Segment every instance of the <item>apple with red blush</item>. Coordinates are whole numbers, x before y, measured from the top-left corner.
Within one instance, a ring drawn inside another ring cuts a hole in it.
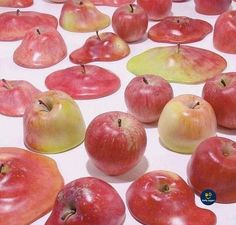
[[[134,4],[127,4],[119,7],[114,11],[112,18],[112,26],[115,33],[125,41],[128,42],[134,42],[142,39],[143,38],[148,26],[148,17],[144,9],[138,5]]]
[[[194,200],[195,196],[193,191],[181,177],[175,173],[168,171],[156,170],[147,173],[141,176],[130,185],[126,193],[126,202],[131,215],[139,222],[143,224],[154,225],[190,225],[216,225],[216,216],[211,210],[200,208],[196,205]]]
[[[95,117],[90,123],[86,131],[85,140],[85,147],[88,155],[92,163],[105,174],[114,176],[123,174],[127,172],[139,163],[143,156],[146,148],[147,140],[146,132],[142,123],[141,123],[131,115],[127,113],[118,111],[112,111],[103,113]]]
[[[159,76],[153,75],[142,75],[144,76],[139,76],[132,79],[127,85],[124,93],[124,97],[126,105],[130,113],[136,117],[140,122],[146,123],[150,123],[157,122],[162,111],[167,102],[173,98],[173,91],[171,85],[166,80]]]
[[[199,195],[205,190],[209,189],[213,190],[216,194],[216,202],[223,203],[236,203],[236,144],[234,141],[224,137],[217,136],[206,139],[198,145],[195,151],[188,162],[187,173],[189,183],[195,192]]]
[[[0,7],[6,7],[21,8],[28,7],[32,5],[33,4],[33,0],[1,0],[0,3]]]

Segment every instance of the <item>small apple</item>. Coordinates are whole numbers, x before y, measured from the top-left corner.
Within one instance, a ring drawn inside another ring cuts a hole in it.
[[[206,101],[202,98],[198,96],[189,94],[183,94],[175,97],[166,104],[160,116],[158,123],[158,128],[160,140],[164,146],[171,150],[176,152],[188,154],[192,153],[200,142],[209,137],[216,135],[217,126],[216,117],[213,109],[211,105]]]
[[[0,0],[0,7],[6,7],[21,8],[28,7],[32,5],[33,4],[33,0]]]
[[[212,137],[206,139],[197,146],[196,150],[191,157],[188,164],[187,171],[188,179],[189,183],[197,194],[200,195],[203,190],[209,189],[213,190],[216,194],[216,202],[223,203],[231,203],[236,202],[236,144],[234,141],[227,138],[221,137]]]
[[[167,16],[171,14],[172,2],[172,0],[137,0],[137,4],[141,6],[146,12],[147,13],[150,20],[160,20]]]
[[[46,225],[73,225],[77,224],[84,225],[122,225],[125,219],[125,206],[123,201],[116,190],[109,184],[104,181],[97,178],[91,177],[84,177],[75,180],[65,185],[63,189],[59,192],[52,212],[45,224]]]
[[[144,76],[139,76],[132,79],[126,87],[124,94],[125,102],[128,109],[130,113],[136,117],[140,122],[146,123],[150,123],[158,121],[161,112],[168,101],[173,98],[173,91],[171,85],[164,79],[159,76],[153,75],[142,75]]]
[[[0,225],[8,225],[31,224],[35,221],[49,212],[53,207],[57,194],[64,185],[64,181],[55,161],[49,157],[34,153],[20,148],[10,147],[0,147],[0,214]]]
[[[235,112],[236,104],[236,98],[235,100],[236,92],[236,72],[231,72],[227,73],[223,73],[216,76],[211,79],[207,80],[204,86],[203,85],[202,96],[203,98],[210,103],[214,110],[216,115],[217,123],[217,124],[226,128],[232,129],[236,129],[236,110]]]
[[[218,50],[222,52],[234,54],[236,53],[236,40],[235,35],[236,37],[236,10],[229,10],[229,11],[222,13],[217,19],[215,23],[213,35],[213,41],[214,47]]]
[[[123,5],[117,8],[114,12],[112,18],[112,25],[114,32],[125,41],[128,42],[134,42],[142,39],[144,35],[146,32],[148,25],[148,17],[144,9],[138,5],[134,4],[129,4],[131,5],[126,4],[128,5]]]
[[[24,132],[24,142],[27,147],[32,150],[37,152],[44,153],[57,153],[65,151],[70,149],[82,143],[85,135],[85,124],[79,108],[75,101],[71,97],[65,93],[60,91],[51,91],[43,92],[26,108],[23,118]]]
[[[85,147],[89,157],[96,167],[108,175],[120,175],[126,172],[132,168],[137,165],[143,156],[146,147],[147,141],[146,133],[143,125],[131,115],[127,113],[116,111],[111,111],[99,115],[92,120],[89,125],[86,132],[85,139]]]
[[[195,205],[194,198],[194,194],[192,190],[180,176],[170,171],[157,170],[146,173],[133,182],[129,187],[126,193],[126,199],[127,205],[132,216],[142,224],[153,225],[216,225],[216,215],[210,210],[200,208]]]

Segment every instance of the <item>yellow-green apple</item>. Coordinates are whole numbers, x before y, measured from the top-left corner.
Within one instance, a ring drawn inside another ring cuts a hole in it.
[[[0,14],[0,41],[14,41],[22,39],[29,30],[37,26],[45,26],[43,25],[51,26],[55,28],[57,28],[58,23],[57,18],[52,15],[49,14],[32,11],[22,11],[18,10],[5,12]]]
[[[115,33],[125,41],[128,42],[134,42],[142,39],[143,38],[148,26],[148,17],[144,9],[138,5],[134,4],[126,4],[117,8],[114,12],[112,18],[112,26]]]
[[[171,85],[164,79],[159,76],[153,75],[142,75],[144,76],[139,76],[132,79],[127,85],[124,93],[124,97],[126,105],[130,113],[136,117],[140,122],[147,123],[157,122],[159,118],[161,112],[168,101],[173,98],[173,91]]]
[[[217,19],[214,26],[213,39],[213,43],[215,48],[220,51],[227,53],[230,53],[235,54],[236,52],[236,42],[235,38],[236,34],[236,10],[230,10],[221,14]]]
[[[137,4],[141,6],[147,13],[150,20],[160,20],[164,18],[169,15],[170,15],[172,6],[172,0],[137,0]]]
[[[0,7],[6,7],[21,8],[28,7],[32,5],[33,4],[33,0],[0,0]]]
[[[228,73],[223,73],[218,75],[211,79],[207,80],[202,90],[202,97],[211,104],[215,112],[217,121],[217,124],[226,128],[232,129],[236,129],[236,110],[235,112],[236,104],[236,98],[235,100],[236,92],[236,72],[230,72]]]
[[[123,40],[117,35],[111,32],[105,32],[100,34],[99,34],[89,37],[83,45],[83,46],[78,49],[74,50],[69,56],[71,61],[76,64],[84,64],[95,61],[114,61],[119,60],[125,57],[130,53],[130,49],[127,43]]]
[[[156,170],[147,173],[141,176],[130,185],[126,193],[126,199],[127,205],[132,216],[142,224],[153,225],[216,225],[216,215],[212,211],[197,207],[194,200],[194,192],[180,176],[173,172],[160,170]]]
[[[28,81],[22,80],[7,80],[4,79],[0,80],[0,113],[9,116],[21,116],[25,113],[25,108],[32,102],[41,91],[40,91],[30,83]]]
[[[71,182],[65,185],[63,189],[59,192],[52,212],[45,224],[46,225],[73,225],[77,224],[84,225],[94,224],[99,225],[123,225],[125,218],[125,206],[123,201],[118,193],[111,185],[104,181],[100,179],[93,177],[82,177]]]
[[[213,28],[211,24],[203,20],[190,18],[191,17],[181,16],[170,16],[163,19],[158,23],[154,25],[150,28],[148,32],[148,36],[151,40],[159,42],[176,43],[188,43],[195,42],[201,40],[208,34],[212,32]]]
[[[202,98],[198,96],[189,94],[183,94],[175,97],[166,104],[160,116],[158,123],[158,128],[160,140],[163,145],[169,149],[176,152],[189,154],[193,152],[196,148],[199,143],[208,137],[215,136],[216,134],[217,125],[215,113],[211,105],[206,101]]]
[[[42,26],[38,27],[35,27],[28,31],[24,37],[21,43],[14,52],[13,58],[14,62],[20,66],[28,68],[44,68],[49,67],[56,64],[66,57],[67,53],[67,48],[63,38],[60,34],[55,28],[48,26]]]
[[[185,45],[178,45],[176,46],[172,46],[156,47],[148,50],[138,55],[133,57],[128,61],[127,65],[127,69],[132,73],[136,75],[140,75],[149,74],[158,75],[171,82],[183,83],[187,83],[191,84],[203,82],[221,72],[226,68],[227,64],[225,59],[219,55],[211,51],[205,49],[193,47]]]
[[[92,1],[95,5],[99,5],[112,6],[117,7],[121,6],[125,4],[130,4],[134,2],[136,0],[91,0],[91,3]]]
[[[57,153],[65,151],[75,147],[83,142],[85,135],[85,124],[80,110],[78,106],[74,100],[67,94],[60,91],[52,90],[50,91],[42,92],[26,109],[23,117],[24,137],[24,143],[30,150],[42,153]]]
[[[14,147],[1,147],[0,150],[0,213],[0,225],[7,225],[32,224],[33,222],[49,212],[53,207],[57,195],[63,186],[64,184],[63,178],[58,169],[56,162],[51,158],[22,149]]]
[[[76,66],[53,72],[46,77],[45,83],[48,89],[60,90],[65,92],[75,99],[91,99],[103,97],[112,94],[120,88],[120,80],[118,76],[112,72],[108,70],[98,66],[94,65],[83,65],[81,66]]]
[[[62,28],[69,31],[74,32],[88,32],[97,31],[105,28],[110,25],[110,20],[109,16],[99,11],[91,1],[87,0],[67,0],[64,4],[62,8],[59,20],[59,22]]]
[[[234,141],[227,138],[221,137],[212,137],[206,139],[197,146],[196,150],[191,157],[188,163],[187,172],[188,179],[189,183],[197,194],[200,195],[204,190],[209,189],[213,190],[216,194],[216,202],[223,203],[231,203],[236,202],[236,144]]]
[[[207,15],[217,15],[223,13],[223,12],[228,10],[232,2],[232,0],[194,0],[195,6],[195,10],[199,13]]]
[[[95,117],[90,123],[87,129],[85,137],[85,147],[89,157],[92,163],[99,169],[108,175],[119,175],[124,173],[128,171],[132,168],[137,165],[142,158],[146,148],[147,140],[146,133],[143,124],[138,121],[130,114],[118,111],[109,111],[111,112],[106,112]]]

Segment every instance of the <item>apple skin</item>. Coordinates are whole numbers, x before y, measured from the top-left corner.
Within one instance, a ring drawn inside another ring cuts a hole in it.
[[[216,194],[216,202],[223,203],[235,203],[236,201],[236,143],[230,139],[218,136],[205,139],[204,141],[200,143],[191,157],[188,163],[187,169],[187,173],[189,184],[199,196],[203,190],[209,189],[213,190]]]
[[[170,15],[172,6],[172,0],[137,0],[137,4],[141,6],[146,12],[148,14],[148,18],[151,20],[158,20],[162,19],[167,16]]]
[[[148,17],[144,9],[138,5],[134,4],[126,4],[128,5],[123,5],[117,8],[114,12],[112,18],[112,25],[114,32],[120,36],[124,41],[129,42],[134,42],[142,39],[143,38],[148,26]]]
[[[64,181],[55,161],[49,157],[34,153],[20,148],[12,147],[0,147],[0,184],[1,188],[0,193],[0,225],[8,225],[31,224],[35,221],[49,212],[53,207],[57,194],[64,185]]]
[[[86,132],[85,139],[85,147],[89,157],[92,163],[99,169],[106,174],[114,176],[123,174],[128,171],[139,163],[144,154],[147,142],[146,132],[143,125],[130,114],[118,111],[111,111],[99,115],[92,120],[89,125]]]
[[[203,86],[202,93],[202,97],[211,104],[215,112],[217,121],[217,124],[223,127],[231,129],[236,129],[236,114],[235,110],[236,106],[236,98],[235,100],[236,92],[236,72],[231,72],[227,73],[223,73],[216,76],[206,81],[205,85]]]
[[[232,2],[232,0],[194,0],[195,5],[195,9],[198,13],[208,15],[218,15],[228,10]]]
[[[25,109],[36,97],[41,91],[39,90],[30,83],[28,81],[20,80],[14,80],[6,81],[5,79],[1,79],[3,80],[0,80],[0,113],[4,115],[11,116],[23,116]]]
[[[0,3],[0,7],[6,7],[21,8],[28,7],[32,5],[33,4],[33,0],[1,0]]]
[[[163,145],[170,150],[181,153],[190,154],[194,151],[199,143],[205,139],[212,136],[216,135],[217,126],[216,117],[213,109],[211,105],[206,101],[202,98],[198,96],[189,94],[183,94],[175,97],[166,104],[160,116],[158,123],[158,128],[160,140]]]
[[[213,43],[215,48],[220,51],[222,52],[234,54],[236,53],[236,42],[235,38],[236,34],[236,10],[229,10],[229,11],[222,13],[217,19],[214,26],[213,39]]]
[[[136,117],[140,122],[147,123],[157,122],[159,118],[160,114],[167,102],[173,98],[173,91],[171,85],[164,79],[159,76],[153,75],[142,75],[144,76],[139,76],[132,79],[126,87],[124,94],[125,103],[130,113]]]
[[[35,151],[41,153],[57,153],[65,151],[75,147],[83,142],[85,134],[85,124],[82,115],[78,106],[74,100],[67,94],[63,92],[59,91],[52,90],[50,91],[42,92],[35,100],[35,101],[26,108],[23,118],[24,132],[24,143],[30,150]]]
[[[170,171],[157,170],[146,173],[133,182],[129,187],[126,193],[126,202],[132,216],[142,224],[155,225],[204,225],[216,225],[216,215],[209,210],[200,208],[195,205],[194,198],[194,194],[192,190],[180,176]]]
[[[78,225],[76,224],[85,225],[91,224],[102,225],[122,225],[125,219],[125,206],[123,201],[116,190],[109,184],[104,181],[97,178],[91,177],[82,177],[71,182],[64,186],[64,188],[59,192],[52,212],[45,224],[46,225]]]

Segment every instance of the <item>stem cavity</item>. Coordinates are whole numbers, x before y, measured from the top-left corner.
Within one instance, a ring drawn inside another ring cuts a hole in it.
[[[45,103],[41,100],[39,98],[38,103],[43,106],[44,106],[45,110],[41,110],[43,111],[50,112],[51,111],[51,107]]]
[[[69,211],[65,212],[61,218],[61,220],[65,221],[66,223],[68,219],[76,213],[76,209],[75,208],[71,208]]]
[[[163,184],[159,190],[164,193],[166,193],[170,191],[170,188],[168,184],[164,184],[164,186]]]

